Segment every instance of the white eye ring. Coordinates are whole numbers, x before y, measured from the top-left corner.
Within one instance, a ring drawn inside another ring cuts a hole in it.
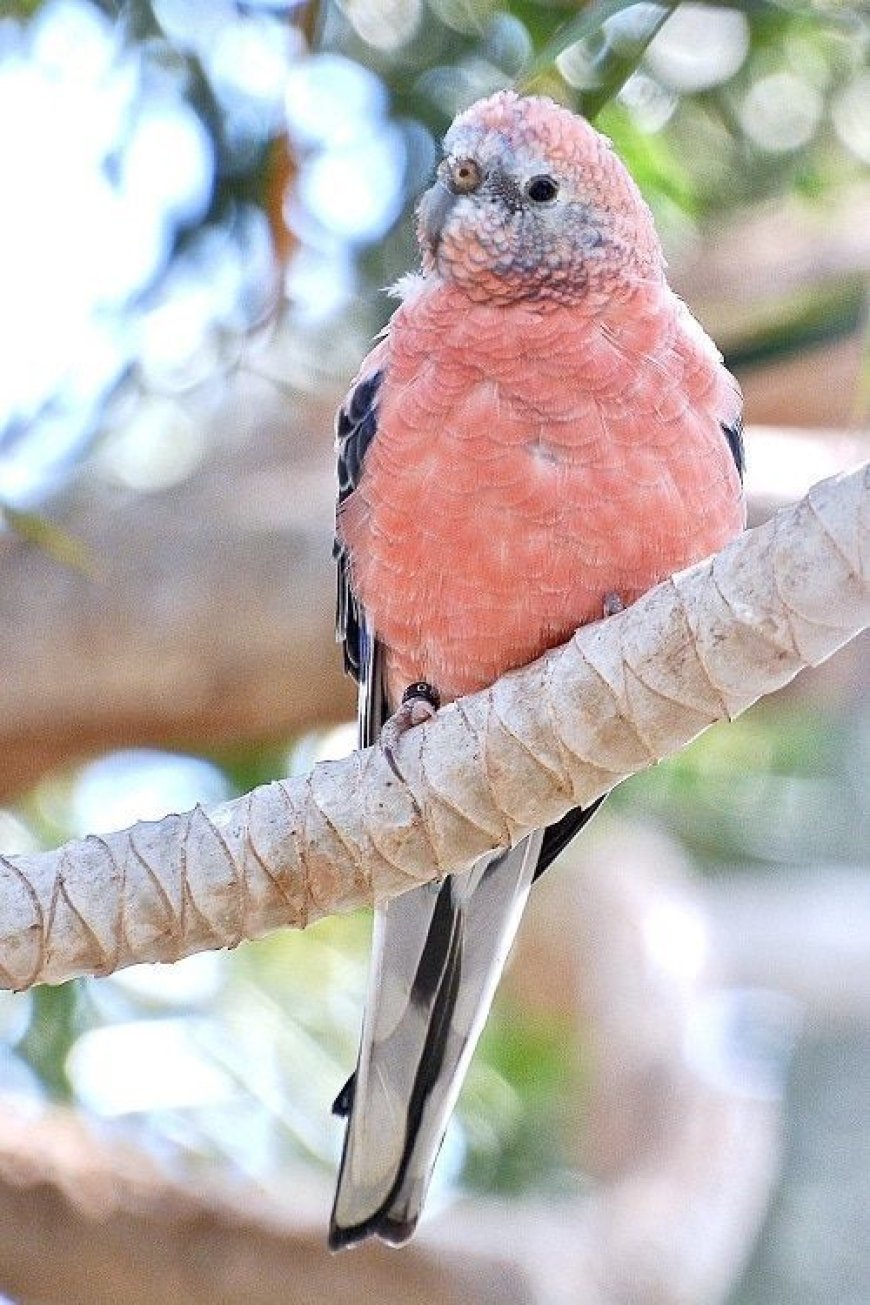
[[[558,182],[551,176],[542,173],[531,178],[525,186],[525,195],[536,204],[544,204],[552,202],[557,196],[559,192]]]

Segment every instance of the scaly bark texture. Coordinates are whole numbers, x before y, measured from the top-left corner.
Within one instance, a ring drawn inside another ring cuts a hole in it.
[[[395,755],[405,782],[399,782],[377,747],[316,768],[307,777],[274,783],[207,812],[199,809],[102,837],[91,836],[46,854],[0,858],[0,985],[17,989],[146,961],[172,961],[195,951],[231,946],[283,925],[303,927],[311,920],[390,896],[444,873],[462,871],[489,848],[506,845],[677,750],[714,721],[730,718],[828,656],[870,620],[870,466],[817,485],[803,501],[738,539],[720,554],[662,584],[618,616],[580,630],[567,644],[478,694],[458,701],[403,738]]]

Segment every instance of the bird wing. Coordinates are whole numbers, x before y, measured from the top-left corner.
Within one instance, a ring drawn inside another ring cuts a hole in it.
[[[367,747],[376,740],[388,712],[385,695],[383,667],[383,650],[353,590],[350,571],[350,562],[336,523],[333,551],[337,569],[336,640],[342,644],[345,669],[357,681],[359,688],[358,707],[359,747]],[[336,428],[338,490],[336,512],[359,485],[366,453],[377,432],[378,398],[384,374],[381,367],[367,368],[364,363],[360,375],[337,414]]]
[[[745,455],[744,428],[742,410],[729,422],[724,421],[720,423],[721,428],[734,460],[741,482],[744,478],[746,460]]]

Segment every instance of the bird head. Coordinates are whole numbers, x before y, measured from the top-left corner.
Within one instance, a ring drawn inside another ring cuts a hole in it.
[[[523,97],[512,91],[502,91],[476,103],[456,118],[444,140],[445,154],[434,185],[423,196],[418,209],[418,234],[425,272],[459,285],[473,298],[483,300],[553,299],[560,302],[573,302],[597,291],[611,296],[636,281],[660,278],[664,263],[651,215],[630,175],[605,138],[580,117],[545,97]]]

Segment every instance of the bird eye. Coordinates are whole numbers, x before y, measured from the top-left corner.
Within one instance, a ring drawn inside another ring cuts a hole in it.
[[[475,160],[466,157],[451,163],[448,167],[449,186],[458,194],[465,194],[473,192],[480,186],[482,179],[481,169]]]
[[[552,201],[557,196],[559,189],[558,183],[549,175],[540,175],[532,178],[526,185],[525,193],[533,202],[542,204]]]

